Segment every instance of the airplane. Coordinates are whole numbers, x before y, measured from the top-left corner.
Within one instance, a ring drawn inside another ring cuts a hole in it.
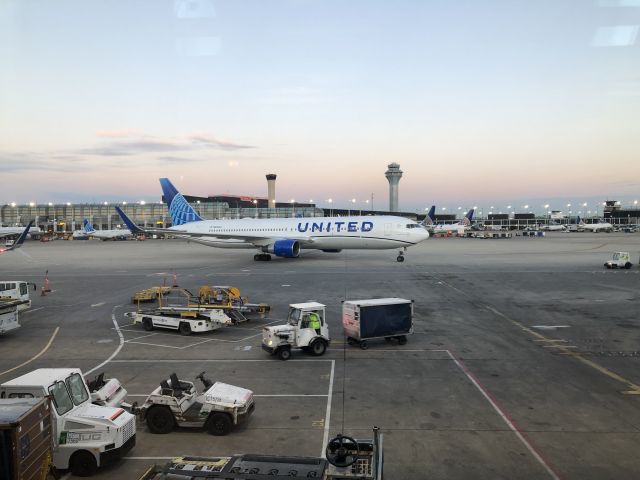
[[[443,233],[456,232],[461,229],[468,230],[471,228],[471,223],[473,218],[474,210],[472,207],[465,215],[462,220],[456,223],[450,224],[442,224],[432,225],[429,229],[431,234],[438,233]]]
[[[93,226],[89,220],[85,218],[83,222],[84,230],[84,234],[87,236],[98,238],[104,241],[110,240],[125,239],[132,235],[131,231],[128,229],[95,230]],[[81,233],[75,238],[80,239],[82,234]]]
[[[553,222],[550,223],[546,225],[542,225],[539,230],[546,231],[565,231],[567,230],[567,226]]]
[[[34,222],[32,220],[28,225],[22,232],[16,241],[11,245],[6,248],[0,248],[0,255],[10,251],[20,248],[24,242],[28,235],[29,231],[32,226]]]
[[[173,227],[144,229],[136,225],[119,207],[115,207],[125,224],[133,233],[170,234],[209,246],[221,248],[239,248],[258,249],[259,253],[254,255],[254,261],[269,261],[273,253],[276,257],[295,258],[299,256],[301,249],[314,249],[335,254],[344,249],[386,249],[401,248],[396,260],[403,263],[405,249],[429,238],[429,232],[416,222],[398,216],[362,216],[295,218],[221,220],[203,220],[167,178],[161,178],[160,182],[172,221]]]
[[[24,231],[24,227],[0,227],[0,238],[13,235],[20,235]],[[41,233],[40,228],[36,226],[30,229],[30,234],[37,234]]]
[[[579,229],[586,230],[593,232],[605,231],[609,232],[613,232],[613,224],[606,222],[599,222],[589,224],[584,222],[578,215],[577,220]]]

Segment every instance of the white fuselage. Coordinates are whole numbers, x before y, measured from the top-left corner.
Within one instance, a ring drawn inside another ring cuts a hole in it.
[[[7,236],[18,235],[22,234],[26,227],[0,227],[0,238]],[[32,234],[40,234],[41,232],[39,227],[32,226],[29,231],[28,237]]]
[[[86,235],[89,236],[105,240],[117,238],[126,238],[131,237],[131,232],[127,229],[113,229],[109,230],[94,230],[90,232],[86,232]]]
[[[541,230],[548,231],[564,231],[568,228],[566,226],[557,224],[548,224],[550,225],[545,225],[541,227]]]
[[[410,246],[426,240],[429,236],[428,231],[417,223],[402,217],[386,216],[351,216],[349,217],[326,217],[224,220],[204,220],[171,227],[179,237],[181,231],[194,235],[202,235],[189,240],[207,245],[223,248],[243,248],[266,247],[279,240],[298,240],[302,249],[338,250],[345,249],[387,249]]]
[[[440,233],[457,232],[460,230],[469,230],[471,226],[465,226],[463,223],[459,222],[458,223],[448,224],[444,224],[430,225],[432,226],[427,228],[433,233]]]
[[[579,228],[587,231],[596,232],[603,230],[613,230],[613,225],[607,222],[603,222],[605,223],[590,223],[592,224],[583,223],[579,224]]]

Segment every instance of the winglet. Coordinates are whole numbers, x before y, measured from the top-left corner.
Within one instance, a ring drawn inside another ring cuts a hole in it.
[[[4,252],[13,250],[21,247],[27,237],[29,230],[32,226],[34,222],[32,219],[23,232],[20,235],[14,244],[3,251]]]
[[[146,232],[141,228],[134,223],[122,210],[119,206],[114,206],[117,212],[132,234],[141,234]]]
[[[168,178],[160,178],[160,182],[165,200],[174,226],[197,221],[201,221],[202,219],[194,209],[178,191]]]

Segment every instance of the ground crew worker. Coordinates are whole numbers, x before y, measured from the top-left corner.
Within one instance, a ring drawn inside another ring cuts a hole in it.
[[[316,332],[319,336],[320,334],[321,324],[320,319],[317,313],[313,312],[309,314],[309,328],[313,328]]]

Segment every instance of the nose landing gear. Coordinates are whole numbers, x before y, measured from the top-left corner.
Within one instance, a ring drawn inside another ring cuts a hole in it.
[[[406,246],[404,249],[399,251],[398,254],[397,259],[396,257],[397,262],[404,262],[404,254],[406,250]]]

